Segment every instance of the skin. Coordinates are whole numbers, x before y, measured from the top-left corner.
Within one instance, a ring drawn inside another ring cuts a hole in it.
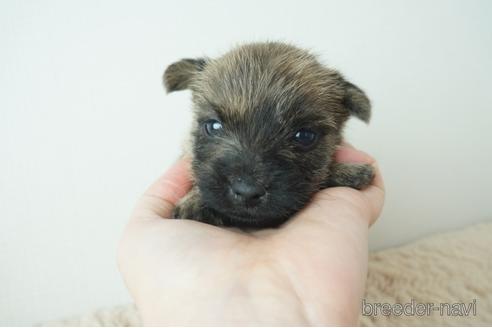
[[[384,200],[384,184],[377,165],[372,157],[345,144],[337,150],[335,159],[342,163],[369,163],[375,168],[375,177],[372,184],[362,191],[344,187],[335,187],[319,191],[304,209],[279,228],[249,232],[214,226],[191,220],[169,220],[176,203],[190,190],[189,161],[181,159],[150,187],[140,199],[123,234],[118,251],[118,262],[121,273],[145,325],[284,325],[357,325],[367,272],[368,244],[368,229],[380,215]]]

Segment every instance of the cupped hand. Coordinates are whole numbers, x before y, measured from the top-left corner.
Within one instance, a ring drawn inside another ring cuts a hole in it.
[[[190,189],[189,163],[185,160],[178,161],[146,191],[139,201],[123,234],[118,251],[119,268],[145,325],[357,325],[367,272],[368,228],[379,217],[384,201],[383,180],[374,159],[348,145],[343,145],[335,155],[338,162],[367,163],[374,165],[376,173],[373,184],[361,191],[343,187],[326,189],[317,193],[306,207],[280,228],[248,232],[209,225],[194,221],[169,219],[175,205]]]

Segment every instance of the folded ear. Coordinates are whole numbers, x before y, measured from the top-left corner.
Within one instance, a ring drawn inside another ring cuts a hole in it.
[[[198,58],[196,59],[183,59],[168,66],[164,73],[163,78],[164,85],[167,91],[170,92],[187,89],[192,81],[195,75],[204,68],[206,64],[206,60],[203,58]]]
[[[371,105],[370,101],[364,92],[360,88],[353,84],[349,82],[345,82],[346,91],[345,96],[343,102],[345,106],[349,111],[353,115],[357,117],[368,124],[371,116]]]

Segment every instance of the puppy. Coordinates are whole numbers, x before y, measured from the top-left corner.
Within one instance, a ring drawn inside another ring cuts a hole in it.
[[[169,66],[164,73],[164,84],[168,92],[186,89],[191,90],[194,112],[194,118],[190,146],[184,151],[192,160],[193,188],[175,209],[175,218],[195,220],[215,225],[232,226],[243,228],[260,228],[275,227],[283,223],[306,204],[314,193],[324,188],[334,186],[344,186],[360,189],[370,184],[374,174],[371,165],[335,163],[333,159],[334,152],[341,142],[343,125],[351,114],[368,123],[371,111],[370,101],[362,90],[344,79],[341,74],[320,64],[315,56],[302,49],[282,43],[269,42],[247,44],[236,48],[217,59],[200,58],[194,59],[183,59]]]

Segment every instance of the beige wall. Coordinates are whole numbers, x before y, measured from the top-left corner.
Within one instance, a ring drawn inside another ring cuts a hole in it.
[[[492,218],[491,191],[492,123],[492,1],[339,1],[197,1],[193,2],[111,1],[1,1],[0,9],[0,324],[28,324],[130,301],[115,267],[114,252],[118,237],[137,195],[177,157],[181,140],[189,123],[189,93],[165,96],[159,79],[166,65],[181,57],[219,54],[239,41],[273,39],[288,40],[315,50],[326,63],[338,68],[367,91],[374,103],[374,119],[369,127],[354,121],[347,128],[347,139],[378,158],[386,180],[388,191],[387,204],[382,218],[371,231],[371,247],[378,248],[400,244],[437,231],[445,231]]]

